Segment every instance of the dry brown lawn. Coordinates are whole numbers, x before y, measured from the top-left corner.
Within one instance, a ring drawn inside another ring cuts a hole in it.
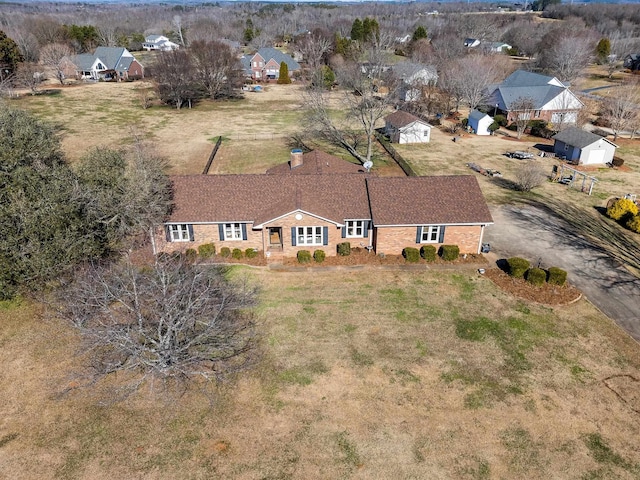
[[[101,407],[94,389],[75,389],[74,373],[82,364],[73,354],[76,343],[72,332],[62,322],[40,318],[39,309],[28,304],[0,309],[1,376],[0,470],[4,479],[58,478],[238,478],[484,479],[495,478],[637,478],[640,473],[638,384],[640,353],[634,342],[586,301],[553,309],[515,299],[471,271],[398,271],[351,270],[290,273],[250,270],[251,279],[263,285],[262,304],[257,313],[262,340],[263,361],[257,369],[220,388],[212,399],[194,391],[176,399],[140,397]]]

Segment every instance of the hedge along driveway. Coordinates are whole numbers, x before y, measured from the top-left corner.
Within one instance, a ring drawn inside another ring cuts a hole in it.
[[[580,289],[590,301],[637,340],[640,340],[640,279],[634,276],[610,253],[600,245],[558,215],[554,214],[552,209],[531,205],[507,205],[491,208],[495,224],[486,229],[485,241],[491,244],[492,251],[502,257],[520,256],[531,261],[532,266],[536,266],[539,258],[544,268],[555,266],[568,270],[568,281]]]

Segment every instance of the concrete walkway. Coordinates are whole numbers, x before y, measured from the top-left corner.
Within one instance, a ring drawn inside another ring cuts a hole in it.
[[[541,261],[542,267],[557,266],[566,270],[569,274],[569,281],[581,290],[589,300],[633,337],[640,342],[640,279],[632,275],[616,261],[584,238],[569,233],[571,229],[561,220],[536,207],[526,206],[500,206],[491,209],[495,224],[487,228],[485,235],[485,241],[491,244],[492,251],[502,258],[520,256],[529,260],[534,265]]]

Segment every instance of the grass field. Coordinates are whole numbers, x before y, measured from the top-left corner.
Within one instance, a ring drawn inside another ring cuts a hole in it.
[[[82,364],[75,354],[77,340],[65,324],[42,315],[42,307],[25,301],[20,304],[0,304],[0,392],[0,478],[22,479],[203,478],[271,479],[344,478],[381,479],[488,479],[493,478],[640,479],[640,453],[636,440],[640,432],[640,351],[633,341],[586,301],[555,309],[518,301],[470,271],[338,270],[293,273],[237,269],[263,286],[262,301],[257,313],[263,359],[254,371],[218,388],[212,398],[194,390],[178,398],[142,396],[102,407],[103,388],[79,389],[75,373]],[[14,103],[62,126],[64,150],[73,162],[94,146],[129,144],[136,134],[150,140],[171,163],[173,173],[200,173],[219,134],[225,139],[211,173],[258,173],[288,159],[288,138],[299,129],[302,110],[300,87],[269,85],[263,94],[247,94],[245,101],[201,104],[178,112],[156,106],[144,111],[138,104],[138,89],[149,85],[138,82],[67,87],[55,94],[21,98]],[[506,183],[476,175],[490,204],[509,203],[524,196],[507,187],[521,161],[503,157],[504,151],[530,149],[540,140],[464,136],[459,143],[438,129],[428,145],[397,147],[421,174],[470,174],[469,161],[503,172]],[[640,191],[640,148],[637,141],[621,140],[618,154],[625,159],[626,170],[601,169],[592,173],[600,180],[592,197],[551,182],[540,187],[537,198],[551,198],[570,207],[573,217],[592,214],[609,196]],[[396,175],[399,171],[376,154],[378,173]],[[535,159],[551,172],[552,159]]]
[[[262,303],[257,313],[262,339],[263,360],[256,370],[219,389],[213,400],[191,391],[177,401],[140,398],[109,406],[99,406],[93,389],[64,391],[74,384],[69,374],[78,366],[73,354],[76,341],[65,325],[39,316],[37,307],[26,304],[0,308],[3,401],[0,405],[0,470],[5,478],[244,478],[450,478],[473,479],[504,478],[639,478],[640,454],[634,441],[640,429],[640,397],[636,394],[640,356],[637,345],[584,300],[571,306],[552,309],[522,302],[499,291],[490,281],[467,271],[355,271],[286,273],[237,270],[263,286]]]

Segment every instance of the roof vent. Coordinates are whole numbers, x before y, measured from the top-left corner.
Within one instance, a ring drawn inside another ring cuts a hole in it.
[[[290,153],[290,168],[292,169],[296,167],[301,166],[303,163],[303,151],[300,149],[292,149]]]

